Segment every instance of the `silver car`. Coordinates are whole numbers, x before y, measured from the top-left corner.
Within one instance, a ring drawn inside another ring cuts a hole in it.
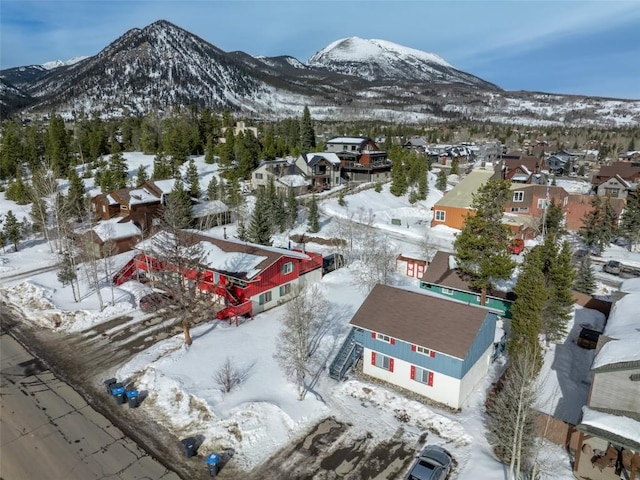
[[[437,446],[426,446],[421,452],[403,480],[445,480],[450,472],[452,463],[452,458],[449,452],[444,448]]]

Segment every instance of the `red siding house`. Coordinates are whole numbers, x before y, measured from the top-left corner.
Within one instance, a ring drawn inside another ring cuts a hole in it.
[[[317,282],[322,276],[322,255],[314,253],[265,246],[197,233],[185,233],[184,243],[192,245],[198,243],[203,253],[202,260],[202,267],[197,284],[199,289],[212,295],[212,311],[218,319],[222,319],[240,315],[252,315],[269,309],[289,300],[300,286]],[[113,281],[116,285],[120,285],[143,271],[152,281],[163,271],[171,271],[171,265],[164,265],[159,255],[160,249],[157,245],[166,245],[176,241],[169,233],[162,231],[135,246],[138,254],[114,276]],[[194,272],[185,272],[185,276]]]

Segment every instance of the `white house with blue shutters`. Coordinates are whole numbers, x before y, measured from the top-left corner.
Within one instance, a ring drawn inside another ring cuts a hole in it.
[[[351,342],[359,346],[363,361],[363,373],[409,390],[456,409],[461,408],[474,389],[487,373],[494,349],[496,330],[497,313],[481,306],[470,305],[429,294],[382,285],[376,285],[349,323],[354,327],[350,335]]]

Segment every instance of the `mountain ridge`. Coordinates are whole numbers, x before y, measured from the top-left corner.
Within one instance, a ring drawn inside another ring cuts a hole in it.
[[[640,101],[615,100],[593,97],[524,92],[508,92],[471,74],[457,70],[439,56],[382,40],[368,40],[352,37],[338,40],[319,50],[305,63],[289,55],[271,57],[253,56],[240,51],[226,52],[207,41],[165,20],[159,20],[143,28],[130,29],[93,56],[48,70],[41,66],[18,67],[0,71],[3,87],[0,92],[3,111],[21,116],[41,113],[93,111],[105,116],[122,114],[125,109],[136,115],[154,111],[167,112],[177,106],[211,107],[215,112],[227,108],[242,115],[270,119],[298,116],[307,105],[317,119],[367,119],[412,122],[464,119],[521,123],[626,125],[640,120]]]

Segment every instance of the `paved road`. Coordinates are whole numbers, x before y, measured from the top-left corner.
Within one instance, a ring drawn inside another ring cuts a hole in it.
[[[52,480],[84,479],[149,479],[178,480],[178,476],[157,462],[105,418],[94,410],[71,388],[57,378],[8,334],[4,333],[0,336],[0,446],[1,450],[0,479],[13,480],[44,478]]]

